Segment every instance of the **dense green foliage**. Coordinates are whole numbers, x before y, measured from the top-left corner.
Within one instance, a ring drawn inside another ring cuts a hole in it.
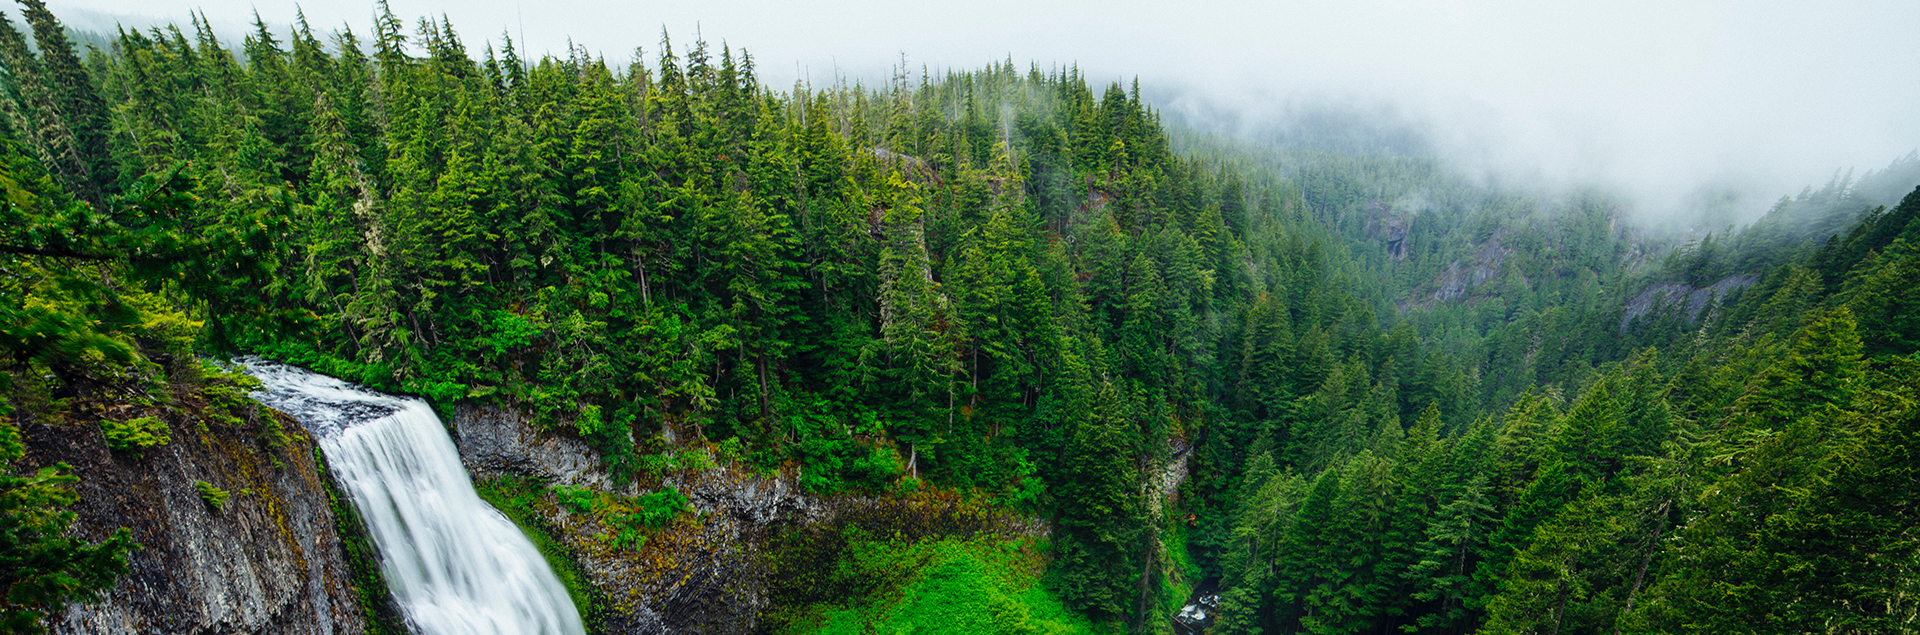
[[[1068,610],[1040,584],[1040,561],[1030,544],[1017,541],[974,540],[970,541],[949,540],[918,543],[869,542],[858,545],[841,565],[851,576],[867,570],[896,577],[897,585],[870,595],[880,600],[878,607],[825,607],[817,617],[817,628],[811,630],[798,625],[789,631],[829,635],[851,635],[863,633],[971,633],[1017,635],[1069,635],[1098,632],[1084,618]]]
[[[42,633],[41,618],[61,612],[67,602],[97,600],[127,569],[127,552],[138,547],[127,529],[121,528],[100,544],[90,544],[65,535],[76,515],[63,509],[78,499],[64,484],[75,481],[64,464],[18,476],[11,471],[12,463],[26,454],[19,432],[9,423],[0,422],[0,467],[9,468],[0,474],[0,633]]]
[[[205,503],[216,510],[223,510],[225,504],[231,496],[231,492],[217,487],[206,481],[194,481],[194,488]]]
[[[601,492],[587,486],[554,487],[553,494],[557,504],[576,514],[595,517],[612,532],[611,541],[615,546],[637,551],[646,543],[648,533],[666,526],[683,513],[692,511],[689,499],[669,485],[657,491],[630,498]]]
[[[138,455],[140,450],[168,443],[170,439],[165,422],[153,417],[140,417],[124,421],[102,420],[101,425],[107,444],[112,449]]]
[[[1268,304],[1307,308],[1297,328],[1341,333],[1325,342],[1328,356],[1366,348],[1372,314],[1315,286],[1316,249],[1292,229],[1278,193],[1252,197],[1236,177],[1171,155],[1150,111],[1117,85],[1097,94],[1074,71],[1020,72],[1010,65],[877,92],[854,88],[775,94],[754,83],[750,58],[696,44],[681,55],[665,45],[657,67],[614,68],[580,54],[524,64],[508,47],[475,63],[447,24],[424,22],[410,34],[388,14],[363,46],[349,33],[325,47],[303,25],[284,43],[263,27],[244,43],[245,66],[207,32],[125,32],[88,64],[86,85],[107,108],[101,153],[42,179],[113,201],[171,191],[182,224],[105,223],[101,240],[148,241],[138,226],[244,254],[222,287],[133,278],[182,304],[204,297],[205,347],[240,346],[383,387],[422,393],[440,403],[471,398],[517,404],[594,443],[619,473],[642,471],[668,430],[738,443],[760,465],[794,461],[815,490],[890,489],[898,477],[990,490],[1060,514],[1066,600],[1107,620],[1131,617],[1140,544],[1140,469],[1164,461],[1167,436],[1207,420],[1212,332],[1227,321],[1214,302],[1240,303],[1257,286]],[[77,147],[50,136],[17,135],[22,156],[54,156]],[[80,198],[48,223],[102,208]],[[47,247],[22,257],[36,262],[72,256]]]
[[[980,583],[985,561],[948,554],[917,568],[912,585],[867,574],[910,544],[804,533],[783,548],[797,605],[819,604],[818,589],[915,589],[874,618],[905,629],[950,609],[911,598],[981,593],[959,603],[1006,616],[1040,591],[1102,627],[1163,631],[1169,603],[1201,577],[1221,580],[1221,632],[1894,632],[1914,629],[1913,385],[1920,326],[1909,288],[1920,273],[1920,194],[1868,214],[1912,187],[1920,160],[1787,199],[1749,228],[1679,243],[1633,227],[1615,200],[1591,191],[1556,197],[1473,184],[1430,159],[1237,146],[1216,139],[1171,137],[1135,88],[1090,86],[1079,71],[995,64],[982,71],[781,92],[759,85],[745,52],[670,44],[621,68],[579,51],[528,62],[506,40],[475,55],[443,20],[408,28],[386,9],[365,39],[345,30],[323,42],[303,20],[283,39],[262,23],[235,53],[204,26],[121,32],[81,62],[50,15],[28,0],[34,42],[0,22],[0,61],[5,63],[3,290],[9,378],[123,384],[157,381],[194,351],[250,350],[444,405],[469,399],[526,409],[554,430],[588,440],[621,478],[709,466],[689,438],[762,468],[789,465],[818,494],[961,490],[1052,522],[1046,590]],[[686,499],[670,489],[609,507],[588,491],[553,491],[556,502],[596,516],[633,544],[683,511]],[[1191,475],[1172,501],[1160,494],[1168,463],[1186,460]],[[1721,291],[1696,305],[1677,300],[1711,284]],[[1019,624],[1064,624],[1034,612]]]
[[[1570,322],[1602,325],[1532,332],[1527,357],[1539,358],[1543,343],[1609,337],[1654,347],[1596,355],[1588,367],[1504,401],[1487,394],[1472,418],[1451,419],[1438,399],[1404,432],[1389,424],[1374,429],[1373,441],[1322,466],[1256,447],[1245,456],[1237,482],[1220,482],[1217,565],[1224,578],[1220,632],[1370,632],[1393,627],[1408,632],[1912,632],[1920,606],[1909,597],[1920,526],[1909,508],[1915,477],[1899,456],[1914,442],[1915,328],[1896,280],[1915,281],[1916,251],[1908,241],[1920,232],[1920,191],[1890,209],[1846,213],[1860,222],[1833,238],[1816,229],[1789,241],[1777,234],[1795,210],[1791,200],[1728,242],[1739,246],[1709,260],[1702,240],[1644,273],[1618,273]],[[1664,284],[1707,283],[1735,273],[1757,276],[1759,283],[1694,316],[1656,300],[1644,316],[1623,317],[1631,298]],[[1518,294],[1494,288],[1499,298],[1407,316],[1416,322],[1472,315]],[[1493,321],[1494,327],[1451,336],[1469,343],[1495,341],[1516,323]],[[1696,274],[1702,259],[1734,265],[1713,277]],[[1495,355],[1478,366],[1481,375],[1514,370]]]

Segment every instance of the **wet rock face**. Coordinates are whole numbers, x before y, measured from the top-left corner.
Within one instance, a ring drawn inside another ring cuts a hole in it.
[[[725,634],[757,632],[759,616],[768,606],[766,570],[760,559],[761,547],[780,523],[817,520],[824,508],[819,500],[798,487],[795,479],[716,468],[667,474],[658,485],[673,487],[688,498],[698,519],[684,518],[653,534],[638,551],[613,545],[603,538],[619,530],[544,500],[534,506],[542,522],[574,553],[593,586],[605,596],[611,610],[601,618],[601,632],[624,634]],[[477,478],[526,477],[552,485],[586,485],[628,496],[640,493],[638,487],[614,488],[596,453],[581,440],[562,434],[541,431],[523,415],[507,410],[482,406],[460,406],[451,418],[456,444],[470,473]]]
[[[570,528],[569,538],[586,557],[590,572],[607,592],[616,612],[655,618],[662,632],[697,634],[756,633],[760,615],[769,608],[768,573],[761,559],[763,548],[780,522],[816,520],[822,507],[816,499],[798,488],[794,479],[746,474],[723,468],[671,474],[661,483],[685,494],[698,515],[697,519],[682,518],[652,535],[637,552],[582,538],[612,531],[591,518],[560,510],[551,518],[558,525]]]
[[[80,499],[68,509],[76,513],[71,534],[97,542],[124,525],[143,548],[130,554],[130,570],[99,604],[70,605],[64,615],[49,616],[48,625],[55,634],[206,633],[324,635],[366,632],[367,626],[354,598],[322,477],[316,466],[313,442],[290,421],[283,422],[289,442],[281,446],[267,445],[249,429],[194,420],[192,415],[168,413],[171,443],[146,449],[139,458],[109,451],[97,422],[20,423],[28,451],[22,470],[66,462],[81,480],[72,486]],[[219,510],[202,499],[195,482],[204,481],[232,495]]]
[[[1391,207],[1378,200],[1374,200],[1368,204],[1365,228],[1365,233],[1369,239],[1383,242],[1393,260],[1404,261],[1409,257],[1408,240],[1413,224],[1413,219],[1394,214]]]
[[[1423,305],[1429,309],[1434,303],[1454,302],[1472,298],[1483,287],[1501,276],[1505,261],[1515,253],[1514,249],[1501,245],[1501,236],[1505,232],[1498,232],[1494,237],[1478,246],[1469,260],[1456,260],[1450,263],[1447,269],[1438,274],[1430,286],[1433,290]]]
[[[461,405],[447,422],[454,427],[453,436],[462,461],[470,474],[476,478],[522,477],[538,479],[551,485],[587,485],[611,491],[613,483],[603,468],[597,453],[581,439],[552,433],[543,433],[520,412],[489,406]],[[630,488],[621,494],[632,495]]]
[[[1625,333],[1633,320],[1649,313],[1662,306],[1668,306],[1681,311],[1690,324],[1697,320],[1709,304],[1723,301],[1734,293],[1756,284],[1759,280],[1758,276],[1743,274],[1726,277],[1706,287],[1698,287],[1677,283],[1654,285],[1632,299],[1627,305],[1621,321],[1620,330]]]

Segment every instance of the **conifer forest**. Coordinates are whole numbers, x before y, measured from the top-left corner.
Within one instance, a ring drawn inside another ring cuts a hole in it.
[[[780,483],[843,513],[827,524],[772,523],[754,557],[771,576],[743,633],[891,632],[1324,634],[1920,633],[1920,157],[1806,185],[1748,224],[1687,230],[1647,225],[1605,190],[1538,191],[1470,178],[1440,158],[1263,143],[1176,126],[1131,83],[1012,58],[966,70],[900,69],[888,82],[767,85],[749,51],[672,32],[622,62],[584,49],[534,58],[510,38],[470,39],[446,18],[407,19],[378,4],[372,27],[264,23],[235,42],[202,22],[101,33],[70,30],[38,0],[0,14],[0,461],[0,632],[38,632],[130,586],[129,568],[159,548],[132,518],[114,533],[70,531],[89,471],[34,459],[41,438],[101,437],[115,465],[154,465],[163,449],[226,435],[295,468],[304,433],[247,403],[253,382],[223,360],[255,355],[426,402],[445,420],[479,407],[522,413],[537,434],[590,448],[599,488],[480,479],[482,495],[538,537],[592,632],[623,632],[611,616],[634,610],[595,578],[593,557],[681,558],[669,537],[720,521],[684,475],[705,470]],[[261,487],[183,480],[215,517],[264,500]],[[611,530],[574,538],[540,516],[593,519]],[[369,585],[357,596],[374,616],[387,592]],[[1204,619],[1176,619],[1204,596]]]

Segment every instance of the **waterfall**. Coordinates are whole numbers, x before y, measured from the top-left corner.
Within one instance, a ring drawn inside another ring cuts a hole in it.
[[[255,399],[295,417],[316,437],[334,475],[360,513],[381,556],[381,569],[408,623],[422,635],[584,635],[584,628],[567,592],[532,543],[510,520],[478,498],[443,425],[424,401],[371,392],[339,380],[281,364],[248,358],[239,363],[264,384]]]

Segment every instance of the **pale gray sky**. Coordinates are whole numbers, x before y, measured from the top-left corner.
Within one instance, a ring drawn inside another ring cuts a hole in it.
[[[1349,103],[1392,113],[1428,129],[1436,146],[1470,170],[1559,183],[1612,185],[1635,192],[1649,208],[1668,209],[1701,183],[1746,189],[1760,207],[1845,168],[1875,169],[1920,145],[1920,3],[1913,0],[1782,2],[1703,0],[1613,0],[1564,3],[1529,0],[1360,0],[1141,2],[1130,0],[904,2],[871,0],[825,2],[594,0],[567,2],[393,0],[394,11],[405,19],[445,12],[473,51],[505,30],[526,41],[523,50],[559,52],[570,40],[624,64],[636,45],[654,55],[663,25],[685,46],[699,30],[708,42],[751,49],[765,82],[779,89],[802,77],[826,84],[836,75],[881,82],[904,53],[912,67],[971,68],[1010,57],[1020,64],[1077,64],[1095,80],[1140,78],[1166,109],[1194,113],[1232,112],[1243,123],[1277,117],[1304,104]],[[255,8],[270,23],[291,21],[296,3],[278,0],[52,0],[49,7],[78,27],[113,21],[185,21],[189,9],[202,9],[225,32],[239,32]],[[374,13],[371,2],[310,1],[300,4],[318,29],[349,23],[364,35]]]

